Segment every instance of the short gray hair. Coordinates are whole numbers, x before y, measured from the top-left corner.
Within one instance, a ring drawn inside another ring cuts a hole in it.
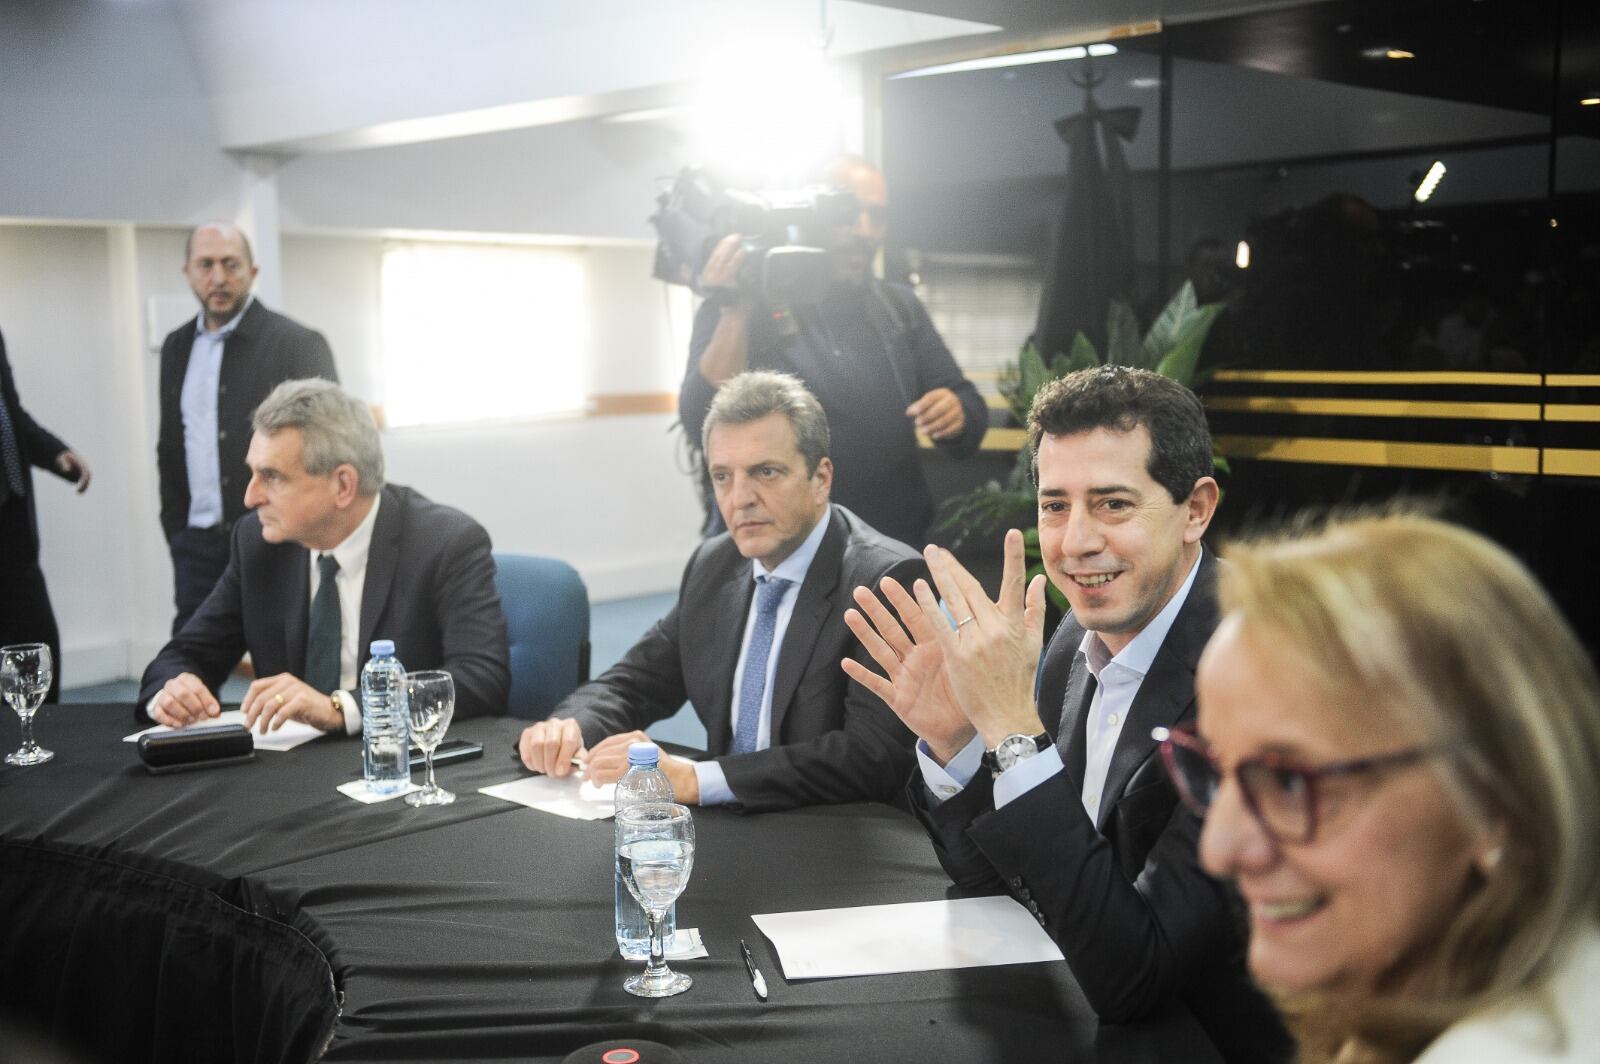
[[[788,419],[794,431],[798,450],[806,461],[808,475],[814,475],[822,458],[827,457],[830,446],[830,432],[825,412],[816,398],[797,377],[788,374],[766,371],[749,371],[731,378],[722,384],[713,399],[702,427],[701,450],[707,451],[711,432],[719,425],[734,425],[754,422],[774,414],[780,414]]]
[[[376,425],[367,405],[344,392],[336,383],[321,379],[288,380],[278,385],[253,412],[252,430],[269,436],[290,428],[299,430],[303,439],[303,466],[309,474],[326,475],[342,464],[351,464],[357,472],[359,492],[370,497],[384,487],[384,460]]]

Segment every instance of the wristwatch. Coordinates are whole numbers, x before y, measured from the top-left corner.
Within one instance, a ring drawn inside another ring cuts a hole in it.
[[[1051,746],[1053,741],[1048,732],[1042,732],[1036,735],[1014,734],[1006,736],[991,750],[986,750],[982,756],[983,763],[995,776],[1012,767],[1020,761],[1033,756]]]

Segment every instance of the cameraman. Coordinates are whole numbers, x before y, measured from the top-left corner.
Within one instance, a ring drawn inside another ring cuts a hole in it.
[[[745,255],[740,234],[729,235],[716,246],[701,274],[701,291],[709,293],[695,319],[687,371],[679,396],[680,417],[688,438],[695,441],[718,385],[749,368],[779,370],[799,376],[822,403],[831,428],[836,467],[832,496],[882,533],[919,547],[924,541],[935,507],[919,461],[914,429],[960,458],[977,451],[989,423],[986,403],[960,370],[912,290],[876,279],[870,271],[886,232],[887,189],[883,174],[858,156],[836,159],[825,171],[826,182],[853,193],[859,206],[853,224],[836,226],[820,235],[832,267],[833,283],[820,303],[787,307],[764,306],[737,286],[736,277]]]

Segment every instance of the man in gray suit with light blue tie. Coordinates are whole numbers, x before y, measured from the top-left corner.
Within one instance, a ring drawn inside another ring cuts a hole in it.
[[[678,603],[612,668],[575,692],[520,737],[519,750],[526,767],[559,776],[572,772],[574,757],[586,762],[588,779],[608,783],[626,770],[626,745],[645,737],[640,729],[675,713],[687,698],[705,725],[712,759],[692,765],[672,760],[662,762],[680,802],[738,805],[748,812],[834,802],[895,799],[912,764],[909,734],[878,698],[846,682],[837,662],[858,649],[841,619],[851,587],[890,575],[907,581],[926,571],[913,549],[879,534],[849,510],[829,503],[833,469],[826,416],[814,396],[794,376],[756,371],[734,377],[720,388],[703,424],[702,439],[717,503],[730,531],[702,543],[685,568]]]

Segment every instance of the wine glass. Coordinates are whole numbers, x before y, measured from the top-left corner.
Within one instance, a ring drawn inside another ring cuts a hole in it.
[[[406,673],[410,733],[412,741],[423,750],[426,761],[426,786],[406,795],[404,801],[411,806],[445,805],[454,802],[456,795],[440,787],[435,781],[433,756],[453,717],[455,694],[452,676],[446,671],[420,671]]]
[[[625,979],[624,990],[640,997],[669,997],[683,992],[693,984],[689,976],[672,971],[664,960],[663,922],[666,912],[685,888],[692,868],[695,844],[694,825],[688,808],[674,803],[646,803],[618,810],[614,819],[617,862],[627,888],[646,912],[650,931],[650,960],[644,972]]]
[[[44,763],[52,759],[55,753],[38,746],[33,738],[32,721],[34,714],[46,696],[52,681],[52,661],[50,649],[46,644],[20,644],[0,648],[0,693],[21,718],[22,746],[16,751],[5,756],[5,763],[24,766]]]

